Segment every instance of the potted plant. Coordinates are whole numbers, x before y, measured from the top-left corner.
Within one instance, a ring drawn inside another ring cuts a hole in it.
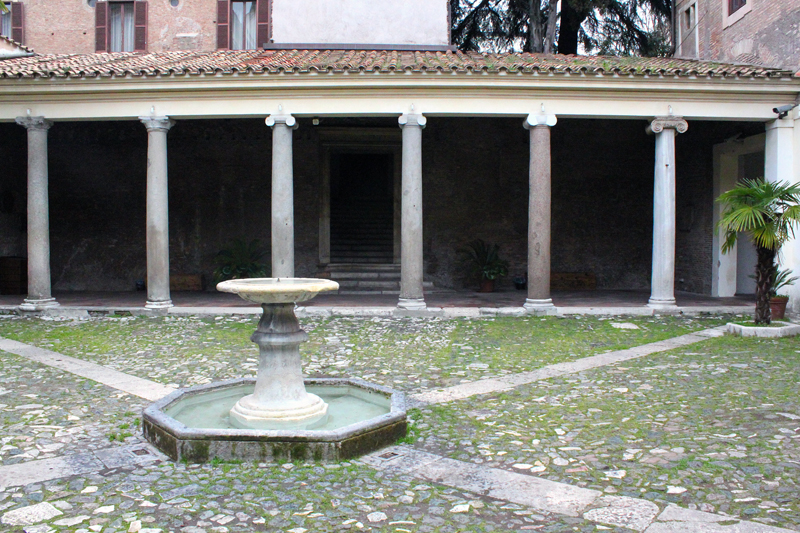
[[[800,220],[800,184],[791,184],[780,182],[768,182],[762,178],[743,180],[734,188],[722,194],[717,201],[724,205],[718,228],[724,231],[724,240],[721,252],[726,253],[732,249],[740,232],[747,234],[756,246],[757,260],[755,276],[756,282],[756,306],[754,320],[756,324],[769,324],[771,320],[770,297],[772,293],[773,283],[777,281],[777,271],[776,258],[781,246],[794,234],[794,227]]]
[[[797,276],[791,276],[791,271],[784,269],[776,269],[770,292],[770,301],[771,318],[779,320],[784,318],[789,296],[779,294],[781,289],[792,285],[799,279]]]
[[[467,247],[459,250],[463,257],[465,262],[473,275],[480,278],[480,292],[493,292],[495,288],[495,284],[496,280],[508,274],[509,262],[499,257],[499,244],[487,244],[482,239],[478,239],[468,244]]]
[[[216,283],[231,279],[266,277],[266,264],[260,262],[264,255],[257,238],[248,243],[241,239],[234,239],[227,247],[219,252],[215,258],[218,267],[214,270],[214,278]]]

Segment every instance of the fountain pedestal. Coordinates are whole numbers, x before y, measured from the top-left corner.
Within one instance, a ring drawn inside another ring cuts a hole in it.
[[[256,331],[250,338],[259,346],[260,353],[257,379],[254,393],[240,399],[230,411],[230,421],[235,427],[258,429],[279,429],[283,427],[304,428],[322,420],[327,414],[327,404],[319,397],[306,391],[302,374],[299,345],[307,340],[308,336],[300,327],[294,311],[295,303],[278,303],[274,304],[262,304],[263,314]]]

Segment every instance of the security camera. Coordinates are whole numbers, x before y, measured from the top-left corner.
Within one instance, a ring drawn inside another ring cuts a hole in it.
[[[774,108],[773,107],[773,112],[777,114],[779,119],[785,118],[791,110],[798,106],[798,104],[788,104]]]

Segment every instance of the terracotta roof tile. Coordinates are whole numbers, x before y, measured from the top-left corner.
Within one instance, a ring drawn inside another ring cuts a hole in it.
[[[147,76],[193,74],[197,75],[247,73],[378,72],[530,73],[534,72],[576,74],[657,75],[672,76],[780,78],[794,76],[792,71],[755,65],[733,64],[670,58],[655,58],[551,55],[521,53],[491,54],[455,52],[362,50],[249,50],[244,51],[133,53],[106,53],[75,55],[41,55],[0,61],[1,78]]]

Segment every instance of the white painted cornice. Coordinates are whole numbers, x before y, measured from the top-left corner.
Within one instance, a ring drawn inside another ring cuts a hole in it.
[[[198,118],[267,117],[282,102],[291,102],[293,116],[395,116],[413,100],[430,116],[526,116],[542,102],[546,102],[548,111],[562,118],[650,118],[666,114],[669,106],[688,119],[752,120],[765,121],[774,118],[773,107],[794,102],[800,92],[800,78],[743,78],[636,76],[569,74],[387,73],[287,73],[215,75],[181,75],[142,77],[0,79],[0,121],[10,121],[31,109],[34,113],[58,120],[81,120],[136,119],[157,105],[160,112],[175,118]]]

